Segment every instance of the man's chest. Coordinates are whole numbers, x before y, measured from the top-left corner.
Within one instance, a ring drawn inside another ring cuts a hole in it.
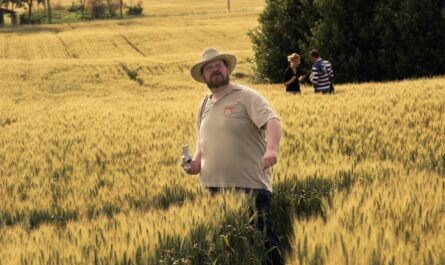
[[[207,137],[219,137],[244,134],[249,133],[254,125],[249,116],[244,105],[238,101],[225,100],[224,102],[211,103],[207,105],[203,113],[200,131],[202,136]]]

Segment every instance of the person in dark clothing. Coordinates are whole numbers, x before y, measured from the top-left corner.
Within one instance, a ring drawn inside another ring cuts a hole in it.
[[[284,84],[286,88],[286,92],[297,94],[301,93],[300,87],[300,83],[304,78],[304,73],[299,69],[300,61],[300,57],[296,52],[288,56],[289,67],[285,70],[284,77]]]

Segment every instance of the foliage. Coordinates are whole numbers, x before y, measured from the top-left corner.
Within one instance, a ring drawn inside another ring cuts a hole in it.
[[[315,48],[321,51],[322,57],[329,60],[333,63],[337,81],[346,82],[379,81],[444,74],[445,52],[441,45],[445,40],[445,18],[443,14],[445,7],[445,2],[438,0],[417,1],[413,0],[382,0],[366,2],[362,1],[337,0],[317,1],[304,0],[298,1],[275,0],[269,0],[259,20],[260,24],[258,28],[249,34],[254,46],[258,77],[262,80],[277,82],[282,82],[282,73],[286,65],[285,55],[295,51],[303,56],[303,68],[307,69],[309,51]]]
[[[306,54],[308,50],[311,33],[311,28],[317,20],[319,16],[314,6],[314,0],[300,0],[296,1],[290,0],[267,0],[265,9],[259,16],[260,26],[248,33],[252,41],[255,53],[256,71],[259,81],[274,82],[272,83],[282,82],[284,70],[288,65],[287,56],[294,52],[301,54],[301,66],[307,73],[311,66]]]
[[[142,14],[143,12],[143,10],[142,1],[139,1],[136,5],[132,6],[128,6],[127,14],[130,15],[132,15],[137,16]]]

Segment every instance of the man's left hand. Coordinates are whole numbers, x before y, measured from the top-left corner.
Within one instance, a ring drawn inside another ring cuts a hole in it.
[[[271,150],[266,150],[266,151],[262,159],[262,164],[263,170],[271,167],[277,163],[277,151]]]

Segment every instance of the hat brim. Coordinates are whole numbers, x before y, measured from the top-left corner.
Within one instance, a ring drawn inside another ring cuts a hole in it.
[[[213,61],[218,60],[223,60],[227,63],[228,73],[231,74],[235,68],[237,61],[235,56],[230,54],[221,54],[219,55],[214,57],[208,60],[203,61],[196,64],[191,68],[191,74],[193,78],[197,81],[202,83],[206,83],[202,74],[202,67],[206,64]]]

